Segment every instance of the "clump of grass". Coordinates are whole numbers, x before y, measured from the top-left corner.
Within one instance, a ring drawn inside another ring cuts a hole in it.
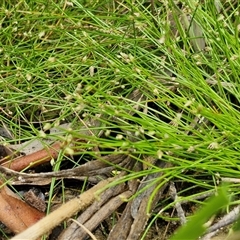
[[[137,178],[155,171],[164,171],[162,178],[191,184],[189,189],[201,189],[202,193],[216,188],[219,177],[239,177],[239,133],[238,129],[239,121],[239,43],[238,39],[239,29],[238,3],[205,2],[201,4],[195,1],[185,1],[181,4],[171,2],[117,1],[91,1],[83,3],[74,0],[60,3],[36,1],[21,1],[15,4],[5,0],[0,10],[1,27],[1,70],[0,74],[1,98],[1,121],[9,127],[15,137],[14,141],[24,141],[38,137],[38,133],[46,123],[57,125],[63,122],[72,122],[77,126],[82,118],[97,119],[101,124],[91,130],[95,133],[101,131],[108,137],[102,138],[97,135],[89,137],[91,144],[98,146],[105,155],[117,150],[128,153],[130,148],[137,160],[144,161],[143,155],[173,163],[171,169],[160,169],[146,161],[147,170],[139,173],[131,172],[125,179]],[[137,100],[128,98],[136,90],[141,94]],[[239,190],[231,185],[233,194],[238,196]],[[77,131],[72,131],[73,137],[79,137]],[[61,164],[56,164],[53,170],[58,170]],[[232,199],[230,205],[236,204],[236,200]],[[95,151],[87,152],[95,157]],[[51,193],[55,186],[53,181]]]

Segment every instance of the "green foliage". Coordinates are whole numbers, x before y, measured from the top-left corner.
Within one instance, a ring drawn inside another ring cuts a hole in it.
[[[185,1],[177,5],[172,1],[106,1],[82,1],[78,0],[68,1],[16,1],[4,0],[0,9],[0,67],[1,111],[0,122],[8,126],[16,139],[5,141],[11,143],[41,138],[39,133],[47,123],[56,126],[64,122],[71,122],[78,127],[83,125],[83,119],[96,119],[101,123],[90,128],[94,135],[86,137],[87,143],[81,142],[79,153],[84,155],[81,149],[87,149],[85,153],[93,158],[98,158],[94,148],[96,146],[105,154],[121,152],[134,155],[135,160],[144,163],[146,169],[138,172],[130,171],[123,181],[143,177],[154,172],[162,171],[162,180],[167,179],[189,184],[186,189],[180,189],[178,194],[182,194],[191,202],[193,198],[192,188],[203,193],[213,190],[222,178],[239,178],[240,120],[239,116],[240,92],[239,71],[240,67],[239,48],[239,3],[226,1]],[[164,169],[156,167],[147,157],[172,163],[172,168]],[[136,101],[129,98],[136,89],[142,96]],[[75,138],[83,138],[76,130],[65,133]],[[239,194],[239,189],[232,184],[229,187],[235,197]],[[63,154],[52,168],[57,171],[63,158]],[[59,139],[54,134],[48,138]],[[51,193],[55,186],[54,181],[51,186]],[[231,205],[238,203],[232,198]],[[73,164],[79,165],[81,158]],[[167,205],[166,210],[173,205]]]

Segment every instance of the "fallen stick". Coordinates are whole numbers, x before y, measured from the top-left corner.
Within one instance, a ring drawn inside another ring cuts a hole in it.
[[[103,221],[103,219],[107,218],[106,214],[107,215],[112,213],[118,208],[119,204],[114,203],[113,205],[108,203],[112,200],[112,199],[117,197],[121,205],[123,202],[122,197],[120,200],[119,196],[123,197],[123,194],[126,194],[126,185],[124,184],[119,184],[117,185],[112,187],[108,189],[101,195],[100,200],[96,201],[83,212],[80,215],[77,219],[78,223],[80,223],[84,225],[89,231],[93,231],[96,227],[98,225]],[[82,228],[78,228],[80,227],[75,223],[72,223],[71,225],[67,227],[64,231],[61,232],[57,239],[60,240],[81,239],[85,239],[86,235],[86,231]]]
[[[63,145],[59,142],[57,142],[55,143],[46,149],[43,149],[28,155],[16,158],[7,162],[3,163],[2,166],[9,168],[16,171],[20,171],[26,168],[32,166],[30,167],[36,166],[49,161],[53,158],[56,159],[60,150],[62,146]]]
[[[116,169],[116,165],[123,167],[130,162],[131,158],[127,157],[122,154],[112,154],[104,157],[100,157],[96,160],[92,160],[77,167],[72,169],[61,170],[56,172],[34,173],[28,173],[18,172],[14,170],[4,167],[0,165],[0,172],[2,176],[5,180],[10,180],[11,184],[16,185],[46,185],[51,182],[52,178],[61,179],[65,178],[72,179],[76,179],[84,181],[87,177],[89,182],[98,183],[102,179],[101,176],[102,175],[110,173]]]
[[[97,191],[105,187],[114,180],[117,178],[109,178],[107,179],[102,181],[97,184],[77,197],[69,201],[39,221],[38,222],[21,233],[10,239],[13,240],[36,240],[42,236],[50,231],[59,224],[66,219],[71,217],[79,211],[84,209],[93,203],[95,196],[96,191]]]

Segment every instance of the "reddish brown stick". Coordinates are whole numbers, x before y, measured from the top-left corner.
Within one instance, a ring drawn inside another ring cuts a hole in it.
[[[17,197],[7,186],[3,186],[0,190],[0,221],[2,222],[10,229],[15,233],[19,233],[26,229],[35,223],[40,219],[46,215],[41,212],[30,206]],[[61,142],[57,142],[49,147],[28,155],[16,158],[7,162],[3,163],[2,166],[9,168],[16,171],[20,171],[28,167],[36,166],[52,159],[52,158],[56,159],[60,150],[62,146]],[[1,182],[0,180],[0,184],[4,184]]]
[[[30,167],[36,166],[49,161],[53,158],[54,159],[56,159],[60,150],[62,145],[60,142],[57,142],[55,143],[49,147],[38,151],[28,155],[16,158],[10,161],[3,163],[2,166],[9,168],[16,171],[20,171],[26,168],[32,166]]]

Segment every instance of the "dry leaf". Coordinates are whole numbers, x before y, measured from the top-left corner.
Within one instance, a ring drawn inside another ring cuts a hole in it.
[[[0,221],[4,223],[7,227],[15,233],[19,233],[23,231],[32,225],[45,216],[45,214],[32,207],[31,207],[16,196],[15,195],[8,187],[5,186],[4,185],[0,191]]]

